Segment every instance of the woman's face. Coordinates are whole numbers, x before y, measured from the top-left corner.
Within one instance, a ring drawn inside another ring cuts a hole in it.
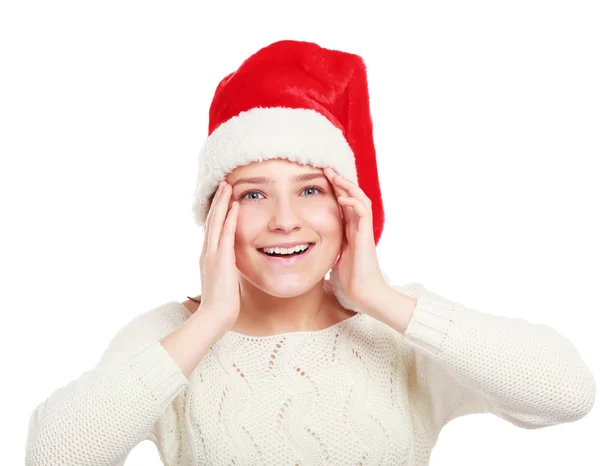
[[[332,187],[322,169],[307,165],[302,165],[283,159],[271,159],[238,167],[226,176],[226,180],[233,188],[230,204],[235,200],[240,203],[235,238],[235,256],[237,269],[244,278],[263,291],[277,297],[292,297],[305,293],[322,280],[333,265],[341,249],[343,234],[343,221],[340,207]],[[308,251],[302,255],[300,260],[292,264],[286,264],[270,260],[261,248],[287,242],[314,243]],[[295,180],[299,175],[316,175],[313,179]],[[266,178],[266,180],[243,180],[258,177]]]

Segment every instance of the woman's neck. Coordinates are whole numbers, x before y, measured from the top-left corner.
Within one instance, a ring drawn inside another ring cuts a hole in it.
[[[319,330],[330,326],[346,317],[348,312],[340,306],[332,292],[330,283],[324,279],[320,281],[311,289],[302,295],[289,298],[283,298],[271,295],[253,285],[242,277],[240,277],[240,297],[241,303],[239,317],[231,331],[254,336],[264,336],[290,332]]]

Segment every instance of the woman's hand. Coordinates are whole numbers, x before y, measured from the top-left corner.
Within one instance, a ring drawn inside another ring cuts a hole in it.
[[[355,308],[368,308],[374,294],[388,286],[380,269],[377,256],[373,230],[372,203],[368,197],[359,186],[338,174],[329,167],[325,167],[323,172],[333,187],[338,201],[342,209],[344,228],[344,236],[340,256],[334,267],[336,267],[340,286],[344,295]]]
[[[214,197],[207,217],[203,248],[200,257],[200,264],[202,295],[199,310],[215,313],[215,318],[222,320],[228,331],[235,323],[240,313],[240,302],[239,285],[234,252],[234,243],[239,203],[233,202],[230,209],[229,204],[232,192],[232,187],[222,180]]]

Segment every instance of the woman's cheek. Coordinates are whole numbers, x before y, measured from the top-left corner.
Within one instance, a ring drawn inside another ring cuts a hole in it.
[[[256,230],[260,229],[264,219],[264,212],[261,211],[259,207],[246,204],[243,201],[239,203],[237,218],[236,232],[243,233],[248,236],[252,236]]]
[[[329,223],[341,220],[342,215],[341,206],[337,203],[324,203],[318,206],[312,207],[311,212],[312,218],[320,222],[324,222]]]
[[[237,201],[239,202],[238,213],[238,220],[245,221],[246,221],[250,218],[252,218],[253,213],[256,213],[252,206],[247,205],[244,201]]]

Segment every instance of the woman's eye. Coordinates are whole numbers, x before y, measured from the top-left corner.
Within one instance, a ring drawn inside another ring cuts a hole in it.
[[[258,191],[257,191],[251,190],[253,191],[248,191],[241,195],[239,198],[240,199],[255,200],[259,200],[256,198],[250,198],[246,196],[253,194],[257,194],[261,195],[263,194]],[[316,191],[316,193],[321,194],[325,192],[323,189],[316,186],[312,186],[304,189],[302,192],[305,192],[310,190],[312,191]],[[313,197],[318,194],[310,194],[307,196],[303,196],[306,197]]]
[[[253,200],[257,200],[255,199],[250,199],[246,197],[247,195],[252,194],[261,194],[257,191],[250,191],[241,195],[239,199],[244,199]]]
[[[303,190],[303,192],[308,190],[312,190],[316,191],[321,194],[324,193],[324,190],[315,186],[311,187],[308,187]]]

